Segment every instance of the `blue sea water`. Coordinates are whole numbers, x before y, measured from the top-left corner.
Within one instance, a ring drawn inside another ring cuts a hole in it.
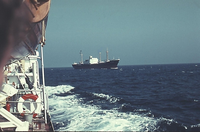
[[[115,131],[200,131],[200,64],[174,64],[172,65],[148,65],[126,66],[119,66],[119,68],[114,70],[104,69],[75,70],[72,68],[45,68],[45,76],[47,89],[49,97],[49,102],[50,112],[53,124],[56,131],[69,131],[73,130],[80,131],[106,131],[110,130]]]

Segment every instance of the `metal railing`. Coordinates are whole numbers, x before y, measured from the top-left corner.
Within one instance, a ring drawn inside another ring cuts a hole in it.
[[[44,94],[43,93],[43,87],[39,87],[41,88],[37,90],[21,89],[18,89],[18,93],[12,96],[13,97],[8,97],[5,101],[1,101],[1,104],[5,104],[7,108],[8,103],[10,105],[10,109],[12,110],[8,111],[13,114],[20,114],[17,109],[18,102],[19,103],[23,103],[27,105],[27,104],[31,104],[32,103],[34,105],[39,105],[43,106],[41,108],[41,112],[36,114],[46,114],[47,109],[44,108],[46,107],[44,107],[46,103],[44,99],[45,98],[47,98],[47,96],[46,95],[48,94]],[[23,96],[24,95],[28,94],[32,94],[34,93],[42,100],[38,102],[36,102],[31,100],[19,101],[19,98]],[[44,110],[44,113],[42,113],[42,110]],[[46,97],[43,97],[43,95],[45,95]]]

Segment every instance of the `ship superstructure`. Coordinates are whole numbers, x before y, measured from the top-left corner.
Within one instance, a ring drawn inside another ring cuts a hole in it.
[[[27,56],[23,59],[15,62],[4,67],[4,81],[2,86],[0,89],[0,100],[1,104],[0,113],[0,126],[2,130],[9,131],[53,131],[53,127],[51,122],[50,117],[48,106],[48,97],[47,93],[45,89],[45,84],[40,82],[45,81],[40,79],[39,74],[39,70],[38,59],[40,59],[39,52],[35,51],[37,55],[31,55]]]

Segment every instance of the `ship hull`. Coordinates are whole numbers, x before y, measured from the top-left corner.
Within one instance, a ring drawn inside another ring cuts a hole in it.
[[[76,69],[117,69],[118,67],[117,66],[119,62],[119,58],[118,60],[111,60],[107,62],[100,63],[94,64],[72,64],[73,68]]]

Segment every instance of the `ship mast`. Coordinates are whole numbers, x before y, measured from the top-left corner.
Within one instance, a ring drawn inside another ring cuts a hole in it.
[[[99,52],[99,63],[101,63],[101,52]]]
[[[82,50],[80,50],[80,52],[81,62],[79,63],[83,64],[83,57]]]
[[[106,60],[108,63],[109,58],[108,60],[108,50],[107,48],[106,55]]]

